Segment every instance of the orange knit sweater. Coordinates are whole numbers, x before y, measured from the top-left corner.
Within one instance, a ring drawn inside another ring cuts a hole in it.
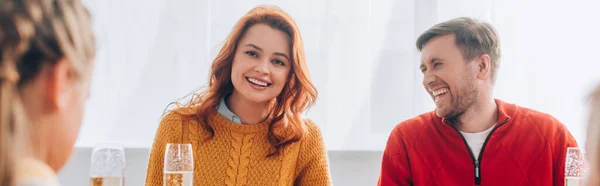
[[[147,171],[146,186],[163,186],[163,160],[167,143],[191,143],[194,151],[194,185],[209,186],[220,186],[224,185],[231,186],[268,186],[272,185],[285,186],[295,185],[310,186],[326,186],[331,185],[327,157],[322,136],[318,127],[310,120],[305,120],[307,131],[301,140],[291,144],[284,148],[278,156],[267,157],[271,146],[267,139],[268,122],[252,125],[237,124],[217,113],[209,117],[209,121],[215,132],[214,138],[207,141],[203,140],[210,134],[200,126],[197,120],[189,119],[172,112],[164,116],[157,131],[151,152]],[[189,141],[183,142],[182,125],[187,125]]]

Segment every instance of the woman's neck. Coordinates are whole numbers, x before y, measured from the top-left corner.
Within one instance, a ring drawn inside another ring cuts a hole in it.
[[[233,92],[230,96],[225,98],[226,105],[236,116],[240,118],[240,121],[244,124],[256,124],[265,121],[269,114],[271,109],[271,103],[269,102],[259,103],[253,102],[249,100],[244,98],[238,93]]]
[[[36,159],[48,165],[52,164],[51,163],[50,153],[51,145],[51,135],[52,131],[49,125],[44,124],[44,121],[48,122],[53,119],[49,117],[45,117],[41,115],[35,115],[35,117],[28,117],[28,129],[29,127],[28,133],[24,134],[27,138],[25,143],[28,143],[28,148],[24,149],[24,154],[33,159]],[[26,112],[28,116],[34,116],[30,114],[32,112]]]

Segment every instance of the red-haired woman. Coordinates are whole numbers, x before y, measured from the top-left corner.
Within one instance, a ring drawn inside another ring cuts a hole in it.
[[[151,152],[147,173],[146,186],[163,185],[163,160],[167,143],[191,143],[194,151],[194,185],[307,185],[324,186],[331,185],[326,152],[322,136],[317,125],[310,120],[301,118],[301,114],[313,104],[317,97],[317,92],[310,80],[300,33],[293,19],[279,8],[268,6],[258,6],[251,10],[237,22],[212,64],[208,89],[193,96],[192,100],[188,103],[168,112],[163,118],[157,131]]]

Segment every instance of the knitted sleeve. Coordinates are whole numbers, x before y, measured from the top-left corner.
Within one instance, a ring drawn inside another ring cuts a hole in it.
[[[163,117],[161,121],[157,130],[151,150],[148,165],[146,177],[146,186],[163,186],[163,173],[164,159],[165,151],[167,143],[181,143],[182,137],[182,121],[180,116],[174,113],[170,112]]]
[[[328,186],[332,185],[331,181],[327,155],[322,135],[317,125],[311,120],[305,120],[307,127],[308,134],[301,140],[302,142],[299,156],[297,169],[298,175],[295,179],[295,185],[300,186]]]

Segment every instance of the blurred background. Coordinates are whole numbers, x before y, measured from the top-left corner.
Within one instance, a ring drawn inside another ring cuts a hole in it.
[[[494,96],[505,101],[551,114],[566,125],[581,146],[585,143],[585,123],[587,119],[586,95],[600,80],[600,40],[599,1],[591,0],[362,0],[104,0],[83,0],[92,12],[98,46],[92,85],[92,93],[87,105],[84,121],[72,160],[60,174],[61,182],[66,185],[87,185],[90,149],[99,142],[120,142],[127,148],[127,185],[143,185],[148,155],[161,116],[168,104],[198,88],[206,85],[210,65],[220,46],[238,19],[256,5],[269,4],[279,6],[294,18],[300,29],[304,42],[310,74],[320,94],[317,103],[306,115],[314,120],[322,130],[329,155],[334,185],[375,185],[378,177],[381,157],[387,138],[393,127],[401,121],[434,109],[434,104],[422,86],[422,75],[419,70],[420,55],[413,44],[420,33],[437,23],[461,16],[470,16],[493,24],[500,35],[502,55]]]

